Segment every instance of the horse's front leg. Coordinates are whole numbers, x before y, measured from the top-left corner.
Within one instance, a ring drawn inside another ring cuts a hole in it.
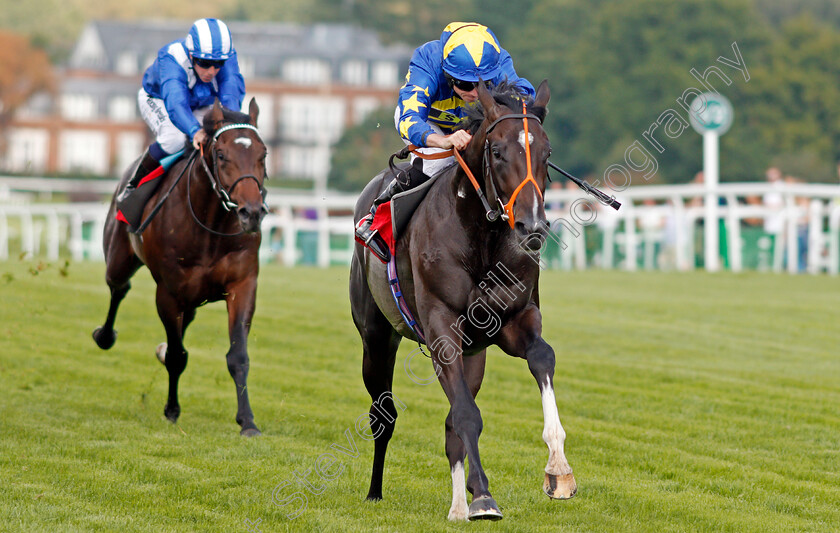
[[[180,406],[178,400],[178,385],[179,379],[187,364],[188,354],[183,345],[184,317],[184,311],[175,297],[166,288],[161,284],[157,286],[156,301],[158,313],[166,332],[167,342],[158,346],[157,355],[166,368],[169,376],[169,388],[168,399],[164,411],[166,418],[175,424],[180,414]]]
[[[503,516],[489,490],[489,482],[481,465],[478,442],[483,426],[481,416],[466,378],[460,339],[456,336],[449,335],[450,330],[448,326],[456,323],[457,318],[454,314],[444,311],[429,314],[432,318],[428,331],[429,344],[435,369],[439,370],[438,379],[451,405],[447,426],[462,443],[469,462],[469,474],[467,479],[466,488],[473,496],[473,501],[469,506],[467,518],[471,520],[482,519],[498,520]],[[458,457],[464,457],[456,445],[453,450],[448,450],[451,463],[453,477],[453,506],[456,510],[454,517],[450,508],[450,516],[454,519],[462,518],[454,492],[458,489],[458,475],[462,475],[464,463],[458,461]],[[447,439],[448,445],[454,444],[451,437]]]
[[[229,372],[235,383],[238,403],[236,421],[242,428],[240,434],[244,436],[256,436],[261,434],[254,422],[254,417],[249,400],[247,386],[247,380],[249,369],[249,359],[247,351],[247,340],[255,308],[256,290],[256,274],[228,287],[226,299],[229,319],[229,326],[230,348],[226,357]]]
[[[564,453],[564,445],[566,434],[561,424],[557,408],[553,382],[555,365],[555,356],[554,351],[541,336],[541,313],[535,305],[530,305],[515,319],[506,325],[501,332],[502,340],[500,347],[511,355],[525,358],[540,390],[544,419],[544,428],[542,436],[549,449],[549,458],[546,466],[543,490],[551,499],[569,499],[575,495],[577,488],[573,473]]]
[[[451,471],[453,495],[448,519],[454,521],[468,519],[469,511],[466,497],[464,461],[466,456],[466,450],[463,442],[454,430],[452,409],[450,411],[445,423],[446,431],[445,448]],[[486,360],[486,350],[479,353],[463,358],[465,376],[473,398],[476,397],[483,380]]]

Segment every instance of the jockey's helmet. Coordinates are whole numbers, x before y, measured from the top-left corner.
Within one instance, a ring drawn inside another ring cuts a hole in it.
[[[443,58],[442,66],[445,73],[458,80],[478,82],[480,78],[486,81],[490,81],[498,75],[501,68],[500,61],[501,48],[498,39],[487,27],[476,23],[469,23],[453,22],[444,29]]]
[[[231,34],[227,26],[223,21],[213,18],[205,18],[194,21],[185,40],[185,45],[193,58],[203,59],[215,61],[223,61],[228,59],[234,51]]]

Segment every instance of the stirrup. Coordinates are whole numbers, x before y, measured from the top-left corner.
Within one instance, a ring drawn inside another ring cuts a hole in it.
[[[391,253],[387,246],[387,245],[377,231],[374,231],[370,236],[366,242],[368,249],[376,255],[378,259],[384,263],[388,263],[391,258]]]

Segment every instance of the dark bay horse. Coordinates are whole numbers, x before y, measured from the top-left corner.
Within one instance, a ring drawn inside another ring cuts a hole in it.
[[[114,219],[115,204],[112,199],[104,234],[104,249],[106,260],[106,280],[112,294],[106,322],[94,331],[93,336],[99,348],[109,349],[117,339],[114,324],[119,305],[131,287],[130,279],[143,264],[148,267],[157,285],[156,296],[157,310],[166,332],[166,341],[155,351],[169,373],[169,392],[164,414],[173,423],[179,418],[178,381],[187,363],[187,352],[183,344],[184,335],[198,308],[205,303],[223,300],[227,303],[230,346],[226,359],[229,371],[235,383],[238,406],[236,419],[244,436],[260,435],[249,402],[247,387],[248,366],[247,339],[254,313],[258,272],[258,250],[261,240],[260,225],[265,213],[264,190],[266,148],[256,129],[259,109],[252,98],[248,115],[222,108],[217,100],[212,110],[205,115],[203,126],[209,139],[200,152],[178,162],[163,177],[156,193],[146,205],[143,219],[147,217],[163,196],[172,191],[142,235],[129,234],[127,225]],[[132,168],[122,177],[120,191],[134,172]]]
[[[551,94],[544,80],[525,114],[522,103],[503,85],[490,92],[479,82],[480,114],[472,122],[473,139],[462,157],[492,206],[498,203],[509,216],[492,221],[463,168],[453,165],[437,178],[398,242],[397,270],[405,300],[423,331],[437,377],[451,405],[445,424],[445,448],[452,476],[453,496],[448,519],[500,519],[502,515],[490,492],[488,481],[481,464],[478,443],[483,424],[475,399],[483,379],[487,346],[496,345],[509,355],[525,359],[541,393],[544,418],[543,438],[550,450],[543,488],[550,498],[567,499],[576,493],[576,481],[564,454],[565,433],[559,420],[554,391],[555,352],[541,336],[542,324],[538,295],[539,251],[547,232],[542,193],[545,188],[550,145],[541,123]],[[396,352],[402,337],[418,339],[398,313],[381,262],[357,242],[351,266],[350,297],[353,319],[363,341],[363,380],[372,400],[369,425],[376,444],[368,500],[381,500],[385,453],[394,429],[397,412],[391,391]],[[358,200],[354,214],[357,221],[368,212],[374,198],[388,183],[382,176],[369,184]],[[465,482],[465,455],[469,461],[469,475]],[[474,497],[467,507],[465,487]]]

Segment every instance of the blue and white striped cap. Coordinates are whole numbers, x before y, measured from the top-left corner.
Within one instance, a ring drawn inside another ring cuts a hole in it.
[[[195,21],[190,30],[185,40],[185,45],[194,58],[213,60],[227,60],[234,51],[231,34],[227,26],[223,21],[213,18],[203,18]]]

